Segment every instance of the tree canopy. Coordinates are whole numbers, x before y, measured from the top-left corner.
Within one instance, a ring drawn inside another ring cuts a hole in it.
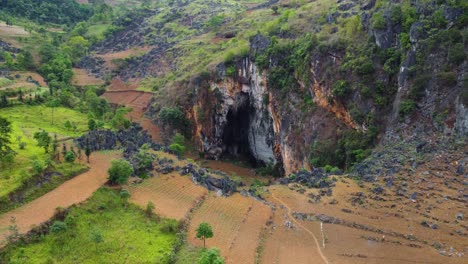
[[[213,237],[213,233],[212,228],[208,223],[204,222],[197,227],[196,232],[197,232],[196,237],[203,240],[204,244],[204,247],[207,247],[206,246],[205,242],[206,238],[211,238]]]
[[[126,183],[128,179],[133,172],[133,168],[132,167],[127,161],[123,159],[118,159],[120,160],[114,160],[111,162],[111,166],[108,171],[109,175],[109,181],[112,183],[117,184],[121,184]]]

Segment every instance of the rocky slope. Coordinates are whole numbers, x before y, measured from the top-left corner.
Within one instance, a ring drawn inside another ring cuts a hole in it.
[[[157,120],[159,110],[164,106],[180,107],[192,125],[192,136],[200,152],[213,159],[229,156],[252,160],[257,164],[272,164],[282,175],[289,175],[304,168],[331,165],[347,169],[363,161],[377,144],[391,146],[405,141],[413,150],[421,144],[464,141],[468,132],[467,94],[466,75],[466,5],[461,1],[442,3],[435,1],[355,1],[316,1],[301,3],[285,1],[260,3],[256,6],[240,7],[229,1],[222,3],[207,2],[205,11],[196,9],[197,1],[174,1],[167,7],[160,7],[135,19],[110,38],[95,46],[94,50],[100,53],[112,51],[105,47],[125,49],[133,45],[151,44],[157,46],[145,55],[129,59],[123,70],[116,72],[122,79],[152,77],[163,86],[150,113]],[[246,40],[250,48],[228,54],[223,61],[210,53],[225,54],[237,45],[243,47]],[[258,21],[256,33],[245,27],[247,21]],[[168,28],[168,23],[179,23],[179,31]],[[221,23],[211,26],[216,16],[222,16]],[[228,8],[239,10],[243,15],[232,15]],[[193,68],[198,57],[202,70]],[[442,150],[443,145],[435,145],[435,152]],[[201,18],[203,22],[191,23],[196,18]],[[273,3],[280,11],[270,10]],[[207,35],[213,38],[207,42]]]

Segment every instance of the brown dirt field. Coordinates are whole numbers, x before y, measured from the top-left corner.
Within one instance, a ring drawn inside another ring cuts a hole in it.
[[[278,208],[273,217],[273,224],[268,229],[268,234],[266,235],[261,256],[261,263],[309,263],[325,263],[318,253],[316,243],[311,235],[304,231],[301,227],[297,226],[293,223],[294,228],[289,228],[285,226],[285,221],[291,221],[286,209]]]
[[[21,88],[32,89],[36,88],[36,84],[29,82],[26,81],[27,77],[31,76],[33,80],[35,80],[39,82],[40,86],[44,87],[48,87],[43,77],[37,73],[33,72],[26,71],[12,71],[10,75],[10,76],[14,76],[18,74],[22,77],[14,79],[15,83],[7,86],[0,87],[0,90],[12,89]]]
[[[159,128],[159,127],[152,123],[152,122],[149,118],[143,117],[139,122],[142,126],[151,136],[154,142],[161,143],[163,142],[160,129]]]
[[[72,81],[72,84],[79,86],[92,85],[101,85],[105,83],[104,80],[102,80],[93,76],[89,75],[84,69],[73,68],[74,74]]]
[[[190,243],[196,246],[203,246],[203,242],[195,237],[197,226],[202,222],[209,222],[213,229],[214,237],[207,240],[207,247],[218,247],[228,263],[254,263],[257,248],[261,231],[269,218],[271,213],[270,208],[263,204],[253,199],[244,197],[239,194],[235,194],[229,197],[218,197],[215,193],[210,193],[204,203],[194,214],[189,227],[187,238]]]
[[[119,91],[126,90],[124,91],[131,90],[135,90],[138,88],[138,84],[133,82],[131,83],[127,83],[117,78],[115,78],[111,80],[110,84],[107,89],[107,91]]]
[[[331,263],[466,263],[467,257],[442,257],[438,251],[431,246],[436,241],[442,244],[453,246],[457,252],[465,252],[465,256],[468,249],[468,241],[464,239],[457,239],[449,233],[457,228],[448,221],[444,223],[438,222],[439,227],[436,231],[422,226],[421,222],[426,219],[416,212],[417,203],[401,201],[396,197],[388,196],[388,201],[368,202],[362,206],[352,205],[349,200],[354,192],[362,192],[368,196],[372,195],[365,189],[360,187],[353,181],[345,178],[344,182],[337,182],[337,186],[333,190],[333,196],[324,198],[320,203],[315,204],[308,202],[309,198],[305,195],[289,189],[287,186],[273,186],[269,188],[272,195],[266,199],[275,203],[275,197],[279,199],[294,211],[306,213],[323,214],[359,224],[377,228],[388,233],[396,232],[404,235],[411,234],[417,237],[418,241],[410,241],[396,236],[386,235],[382,242],[383,234],[363,230],[340,225],[324,224],[324,233],[328,240],[323,251]],[[300,221],[301,224],[314,232],[320,241],[321,235],[317,227],[318,222]],[[464,210],[453,203],[445,208],[450,211],[449,215],[454,216],[456,211]],[[275,243],[267,241],[264,257],[268,256],[268,247]],[[338,204],[330,204],[332,199],[337,199]],[[287,241],[286,238],[277,237],[276,240]],[[351,210],[351,212],[345,212],[341,209]],[[371,237],[376,239],[368,239],[362,237]],[[272,260],[268,258],[267,263]],[[391,205],[396,205],[395,209]]]
[[[178,220],[184,218],[189,211],[193,206],[195,202],[207,193],[206,189],[200,186],[195,185],[188,176],[182,176],[175,174],[169,174],[167,175],[158,175],[149,179],[147,179],[142,183],[128,186],[128,189],[131,194],[130,201],[144,208],[145,208],[148,202],[153,202],[155,206],[155,213],[164,217],[173,218]]]
[[[22,44],[16,39],[19,37],[24,37],[31,36],[29,35],[31,34],[24,30],[24,28],[17,26],[7,26],[4,22],[0,22],[0,36],[2,41],[4,41],[17,48],[22,48],[23,44]]]
[[[155,47],[151,46],[145,46],[143,47],[136,47],[126,50],[117,52],[102,54],[96,54],[95,56],[103,59],[105,62],[106,67],[110,69],[116,69],[117,65],[115,65],[112,61],[116,59],[123,59],[128,58],[132,56],[139,56],[143,53],[145,53],[149,51]]]
[[[27,77],[31,75],[32,79],[39,82],[40,86],[45,87],[47,87],[47,84],[44,79],[41,75],[35,72],[27,71],[12,71],[11,74],[12,75],[20,74],[21,76],[22,77],[18,80],[25,81],[26,81]]]
[[[25,28],[23,28],[18,26],[12,25],[14,26],[7,26],[4,22],[0,22],[0,36],[5,37],[21,37],[28,36],[31,34],[23,29]]]
[[[8,234],[7,229],[10,224],[11,217],[16,217],[16,223],[19,229],[20,233],[27,233],[31,228],[49,220],[54,214],[56,207],[68,207],[74,204],[82,202],[91,196],[93,192],[102,186],[107,180],[107,171],[110,166],[110,161],[114,158],[118,158],[118,154],[114,152],[105,152],[107,153],[96,152],[91,155],[90,162],[90,170],[64,183],[52,191],[23,206],[0,216],[0,246],[4,241],[5,235]]]
[[[151,93],[139,91],[134,91],[130,90],[128,91],[109,91],[104,93],[103,96],[105,98],[111,103],[125,106],[134,109],[126,116],[133,121],[138,121],[142,118],[145,111],[146,111],[149,104],[151,100],[153,95]]]

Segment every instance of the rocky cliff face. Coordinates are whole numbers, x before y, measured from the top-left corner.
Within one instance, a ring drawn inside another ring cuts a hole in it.
[[[194,121],[195,138],[207,158],[217,159],[224,155],[230,155],[236,157],[242,156],[247,157],[261,164],[275,164],[279,170],[287,175],[303,168],[309,169],[308,155],[310,145],[318,138],[335,138],[337,130],[344,129],[347,123],[350,127],[355,127],[345,109],[328,104],[325,99],[328,91],[317,83],[307,87],[307,91],[314,95],[314,100],[323,108],[311,113],[299,110],[302,99],[293,94],[289,95],[287,99],[292,101],[284,106],[284,98],[268,87],[266,71],[261,72],[250,59],[245,58],[236,65],[236,73],[232,76],[226,76],[226,68],[221,64],[217,70],[217,77],[210,79],[206,87],[197,89],[198,95],[190,115]]]
[[[193,115],[195,122],[196,137],[199,141],[201,148],[209,158],[218,159],[223,154],[229,154],[237,157],[241,155],[247,156],[261,163],[276,163],[274,148],[275,143],[272,111],[267,99],[270,95],[267,90],[265,76],[247,59],[243,59],[240,64],[234,77],[225,77],[226,72],[223,66],[218,67],[219,81],[208,81],[207,91],[199,93],[198,102],[193,108]],[[211,109],[206,107],[211,105]]]
[[[376,29],[375,20],[364,8],[361,16],[363,29],[368,37],[368,44],[359,44],[361,48],[332,45],[325,48],[314,48],[308,51],[305,78],[299,76],[297,69],[290,70],[282,64],[290,63],[280,51],[273,55],[265,50],[272,46],[268,37],[256,36],[251,39],[250,55],[229,66],[231,75],[227,76],[227,66],[223,64],[218,66],[215,73],[208,79],[205,88],[197,89],[195,102],[190,114],[195,124],[195,136],[202,150],[208,157],[217,159],[226,154],[236,156],[243,155],[263,164],[272,162],[287,175],[302,169],[310,169],[311,161],[314,157],[311,149],[320,149],[314,155],[322,155],[320,151],[339,152],[347,167],[362,159],[363,147],[368,147],[374,139],[388,145],[404,141],[420,144],[425,141],[432,142],[442,137],[460,139],[466,137],[468,130],[468,114],[466,98],[466,60],[464,56],[453,57],[453,47],[459,45],[461,39],[460,30],[451,28],[462,13],[447,6],[438,8],[434,5],[416,8],[418,15],[429,17],[436,10],[441,10],[447,24],[429,34],[425,30],[430,23],[416,21],[406,30],[405,25],[395,20],[395,12],[390,8],[378,10],[382,15],[382,24]],[[284,68],[280,81],[287,80],[281,89],[272,80],[273,71]],[[261,70],[255,59],[260,53],[267,53],[268,67]],[[372,133],[374,138],[363,143],[358,139]],[[406,31],[408,36],[407,44],[402,40]]]

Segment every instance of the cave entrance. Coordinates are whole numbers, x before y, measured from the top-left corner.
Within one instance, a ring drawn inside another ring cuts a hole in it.
[[[252,155],[249,144],[249,140],[250,118],[252,111],[256,111],[250,104],[249,96],[245,95],[241,95],[242,97],[241,103],[235,108],[231,108],[228,112],[227,117],[227,122],[224,128],[222,140],[225,147],[224,155],[228,158],[231,158],[246,162],[253,166],[257,165],[256,158]]]

